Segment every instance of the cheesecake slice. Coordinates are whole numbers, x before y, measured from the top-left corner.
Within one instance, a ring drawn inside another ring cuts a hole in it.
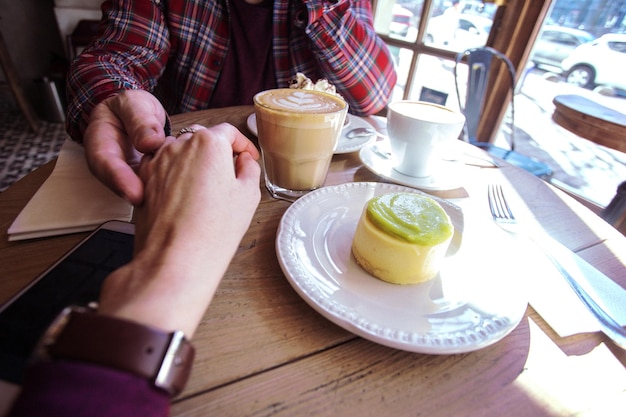
[[[430,280],[436,276],[441,267],[454,232],[454,228],[449,217],[438,202],[431,198],[415,193],[398,192],[381,195],[368,200],[359,220],[352,244],[352,252],[358,264],[372,275],[384,281],[396,284],[413,284]]]

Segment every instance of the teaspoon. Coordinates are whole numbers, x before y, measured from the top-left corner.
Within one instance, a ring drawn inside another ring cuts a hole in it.
[[[352,129],[345,134],[346,138],[351,139],[357,139],[367,137],[369,137],[377,134],[377,133],[374,129],[365,127],[359,127]]]

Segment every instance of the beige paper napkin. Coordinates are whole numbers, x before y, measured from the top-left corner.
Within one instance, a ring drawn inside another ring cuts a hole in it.
[[[109,220],[131,221],[132,215],[132,206],[127,202],[113,193],[91,174],[87,165],[82,146],[68,139],[62,146],[56,165],[52,173],[17,217],[8,230],[9,240],[19,240],[88,231]]]

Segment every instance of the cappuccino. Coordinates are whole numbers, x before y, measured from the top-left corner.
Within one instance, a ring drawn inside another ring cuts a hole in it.
[[[276,89],[258,93],[254,98],[259,143],[261,150],[267,188],[274,197],[293,200],[313,189],[321,187],[325,180],[330,162],[338,141],[347,111],[348,106],[344,100],[337,96],[313,90]]]

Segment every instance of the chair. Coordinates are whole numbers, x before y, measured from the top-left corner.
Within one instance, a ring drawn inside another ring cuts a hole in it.
[[[2,33],[0,31],[0,66],[3,70],[6,82],[0,83],[3,86],[8,85],[13,95],[16,102],[27,122],[30,129],[36,134],[39,130],[39,120],[35,111],[31,104],[28,100],[21,84],[18,71],[15,67],[11,58]]]
[[[517,166],[547,181],[551,178],[553,171],[547,164],[525,155],[521,154],[515,150],[514,131],[514,97],[516,72],[512,63],[505,55],[490,47],[482,47],[467,50],[456,55],[454,70],[455,84],[459,106],[467,119],[464,130],[466,140],[472,144],[482,148],[492,155],[505,160],[513,165]],[[482,110],[492,62],[494,57],[500,60],[505,64],[510,76],[511,84],[510,90],[511,96],[511,124],[510,149],[501,148],[489,143],[477,140],[477,130]],[[468,74],[466,100],[463,106],[459,89],[459,77],[457,71],[458,65],[467,55]]]
[[[67,47],[70,61],[76,57],[84,47],[88,45],[97,35],[100,21],[96,20],[80,20],[71,34],[67,36]]]

